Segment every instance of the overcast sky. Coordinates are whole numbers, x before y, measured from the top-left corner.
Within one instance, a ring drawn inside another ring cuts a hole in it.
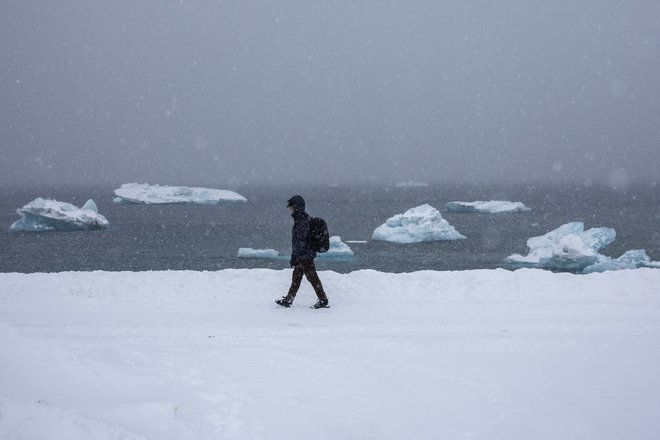
[[[296,0],[268,1],[2,0],[0,8],[0,183],[144,183],[223,185],[241,183],[341,182],[458,181],[468,182],[535,181],[615,182],[639,179],[652,182],[660,180],[660,0],[542,0],[426,1]]]

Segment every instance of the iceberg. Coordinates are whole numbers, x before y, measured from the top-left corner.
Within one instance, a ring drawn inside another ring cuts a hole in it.
[[[412,208],[402,214],[398,214],[388,219],[386,222],[375,229],[372,235],[372,240],[378,240],[404,244],[431,241],[443,241],[465,239],[466,237],[460,233],[442,217],[439,211],[428,204],[425,204],[420,206]]]
[[[410,188],[423,187],[427,187],[430,185],[429,184],[425,182],[413,181],[406,181],[404,182],[399,182],[394,186],[401,188]]]
[[[445,206],[449,212],[460,213],[501,213],[524,212],[532,210],[521,202],[501,201],[480,201],[468,202],[457,201],[446,203]]]
[[[575,271],[579,272],[600,260],[601,255],[597,252],[614,241],[616,234],[615,230],[611,228],[593,228],[585,231],[583,222],[572,222],[563,225],[556,229],[549,232],[542,236],[534,237],[527,240],[529,251],[527,257],[519,254],[514,254],[507,257],[506,261],[509,265],[524,267],[534,267],[559,270]]]
[[[242,258],[264,258],[271,259],[279,257],[279,252],[273,249],[261,249],[243,248],[239,248],[237,257]]]
[[[124,184],[119,188],[114,190],[116,197],[113,201],[120,204],[165,204],[180,203],[213,204],[237,202],[247,202],[246,198],[236,192],[228,190],[195,187],[175,186],[164,186],[133,183]]]
[[[643,250],[634,250],[628,251],[616,259],[600,254],[598,251],[613,242],[616,236],[615,229],[604,227],[593,228],[585,231],[583,222],[570,222],[542,236],[530,238],[527,242],[529,253],[525,256],[514,254],[507,257],[505,261],[510,265],[516,267],[531,267],[563,271],[569,271],[583,273],[603,272],[612,270],[631,269],[642,267],[660,267],[658,263],[652,262]]]
[[[330,240],[330,246],[327,252],[318,254],[318,258],[338,258],[353,257],[354,253],[348,245],[342,241],[340,236],[331,236],[329,240]]]
[[[94,201],[90,199],[80,208],[68,203],[40,198],[39,197],[16,211],[22,218],[11,225],[9,231],[16,232],[24,231],[29,232],[52,231],[86,230],[107,228],[109,224],[108,220],[100,214]]]

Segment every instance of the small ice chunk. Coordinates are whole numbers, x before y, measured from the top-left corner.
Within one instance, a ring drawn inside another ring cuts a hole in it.
[[[583,273],[589,273],[611,271],[615,270],[634,269],[642,267],[654,267],[654,264],[643,249],[631,250],[627,251],[617,259],[613,259],[608,257],[604,257],[599,261],[587,267],[583,271]]]
[[[412,208],[402,214],[398,214],[388,219],[385,223],[374,230],[372,239],[404,244],[429,241],[439,241],[465,239],[466,237],[460,233],[442,217],[438,210],[427,204]]]
[[[324,253],[319,253],[318,256],[320,258],[325,258],[348,257],[352,257],[354,254],[350,247],[345,243],[341,241],[341,237],[337,236],[332,236],[329,238],[330,244],[329,250]]]
[[[449,212],[462,213],[501,213],[524,212],[531,210],[521,202],[501,201],[494,200],[496,201],[482,201],[466,202],[458,201],[446,203],[445,206]]]
[[[276,258],[279,256],[279,252],[273,249],[263,249],[243,248],[239,248],[237,257],[242,258]]]

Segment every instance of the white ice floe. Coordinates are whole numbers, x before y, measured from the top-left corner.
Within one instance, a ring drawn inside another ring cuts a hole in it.
[[[324,253],[318,253],[317,258],[328,259],[350,257],[354,256],[353,252],[348,245],[341,241],[340,236],[332,236],[329,238],[330,244],[329,250]],[[252,258],[275,259],[289,259],[290,255],[282,255],[277,251],[273,249],[263,249],[243,248],[239,248],[238,255],[239,258]]]
[[[633,250],[627,252],[616,260],[597,252],[615,240],[616,234],[614,229],[605,227],[593,228],[585,231],[583,222],[570,222],[544,235],[528,239],[527,244],[529,251],[528,255],[513,254],[506,258],[506,262],[515,267],[534,267],[555,270],[589,273],[611,270],[630,269],[641,267],[656,267],[657,263],[651,262],[644,250]]]
[[[365,270],[343,274],[332,271],[318,272],[332,308],[311,311],[317,296],[305,280],[291,308],[283,309],[274,303],[291,284],[291,270],[254,270],[36,273],[32,274],[0,273],[0,439],[113,440],[316,439],[633,440],[655,439],[660,431],[658,405],[660,394],[660,271],[646,269],[579,275],[533,270],[428,271],[396,274]]]
[[[427,187],[430,185],[429,184],[425,182],[413,181],[407,181],[405,182],[400,182],[396,183],[396,187],[410,188],[419,187]]]
[[[158,204],[187,203],[206,204],[213,204],[237,202],[245,202],[248,200],[241,195],[233,191],[227,190],[196,187],[174,186],[166,186],[132,183],[128,183],[113,191],[117,196],[113,201],[117,203]]]
[[[10,231],[26,231],[30,232],[47,231],[57,231],[101,229],[109,227],[109,221],[102,215],[98,213],[97,207],[94,201],[90,198],[81,209],[69,203],[39,198],[36,199],[16,211],[23,218],[13,223],[10,227]]]
[[[629,250],[619,257],[615,259],[601,255],[597,262],[587,267],[583,271],[583,273],[590,273],[610,271],[614,270],[635,269],[644,267],[651,268],[660,268],[660,262],[653,262],[643,249],[639,249],[637,250]]]
[[[279,252],[273,249],[263,249],[243,248],[239,248],[237,257],[242,258],[261,258],[270,259],[279,257]]]
[[[446,203],[445,206],[449,212],[462,213],[501,213],[524,212],[531,210],[521,202],[503,201],[493,200],[495,201],[481,201],[467,202],[457,201]]]
[[[383,224],[374,230],[372,237],[373,240],[378,240],[404,244],[431,241],[439,241],[465,239],[466,237],[460,233],[442,217],[439,211],[428,204],[424,204],[410,209],[402,214],[398,214],[390,218]]]

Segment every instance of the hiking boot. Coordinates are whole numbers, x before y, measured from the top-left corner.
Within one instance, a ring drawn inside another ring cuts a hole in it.
[[[310,307],[314,309],[327,308],[329,307],[327,298],[324,300],[320,300],[315,304],[312,306]]]
[[[286,297],[282,297],[282,298],[275,301],[278,305],[288,308],[289,307],[292,305],[292,300],[291,300]]]

